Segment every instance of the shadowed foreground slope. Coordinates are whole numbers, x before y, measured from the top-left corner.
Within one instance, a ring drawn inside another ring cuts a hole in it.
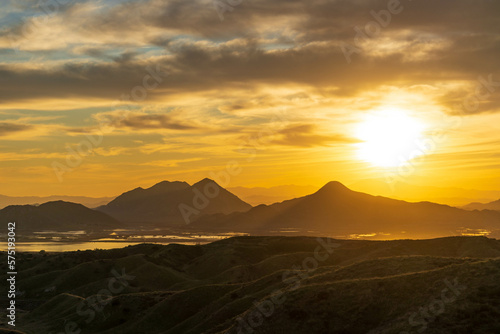
[[[310,237],[236,237],[201,246],[169,245],[165,246],[146,244],[119,249],[51,254],[22,254],[19,263],[25,269],[20,271],[17,284],[23,294],[18,299],[19,308],[26,310],[18,320],[17,329],[27,333],[63,333],[69,324],[83,333],[367,333],[416,333],[424,328],[426,333],[498,333],[500,329],[500,241],[479,237],[455,237],[427,240],[365,241],[321,239]]]

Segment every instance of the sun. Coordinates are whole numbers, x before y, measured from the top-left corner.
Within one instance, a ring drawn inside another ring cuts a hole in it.
[[[397,167],[423,154],[419,147],[419,143],[423,138],[424,125],[419,119],[412,117],[407,110],[394,108],[385,108],[385,109],[374,112],[366,117],[356,128],[356,136],[360,141],[358,145],[358,157],[362,160],[380,167]]]

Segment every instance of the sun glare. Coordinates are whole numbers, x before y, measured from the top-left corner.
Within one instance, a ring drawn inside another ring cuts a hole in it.
[[[378,111],[367,116],[358,126],[356,130],[356,136],[362,142],[358,144],[358,156],[359,158],[376,166],[385,167],[395,167],[417,157],[423,153],[418,148],[418,143],[422,140],[424,125],[417,119],[411,116],[408,111],[400,109],[391,108]]]

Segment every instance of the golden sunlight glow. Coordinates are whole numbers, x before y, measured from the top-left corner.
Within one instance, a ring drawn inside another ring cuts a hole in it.
[[[362,123],[360,123],[356,129],[356,136],[363,142],[358,145],[358,156],[359,158],[376,166],[385,167],[393,167],[398,166],[422,154],[422,151],[418,150],[418,143],[422,140],[424,126],[419,120],[411,116],[408,111],[402,109],[392,108],[387,108],[368,115]]]

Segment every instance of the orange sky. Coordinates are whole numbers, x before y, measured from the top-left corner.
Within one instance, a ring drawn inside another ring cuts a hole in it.
[[[462,192],[452,188],[500,191],[499,166],[500,138],[499,3],[494,1],[412,2],[389,8],[388,1],[246,1],[225,13],[218,13],[210,1],[105,1],[80,1],[49,9],[30,7],[27,2],[13,1],[0,10],[0,194],[13,196],[65,194],[69,195],[112,196],[139,186],[147,187],[162,180],[184,180],[191,183],[227,170],[227,164],[239,166],[227,186],[322,185],[334,179],[363,191],[408,199],[474,197],[493,200],[496,193]],[[406,183],[421,187],[407,188]]]

